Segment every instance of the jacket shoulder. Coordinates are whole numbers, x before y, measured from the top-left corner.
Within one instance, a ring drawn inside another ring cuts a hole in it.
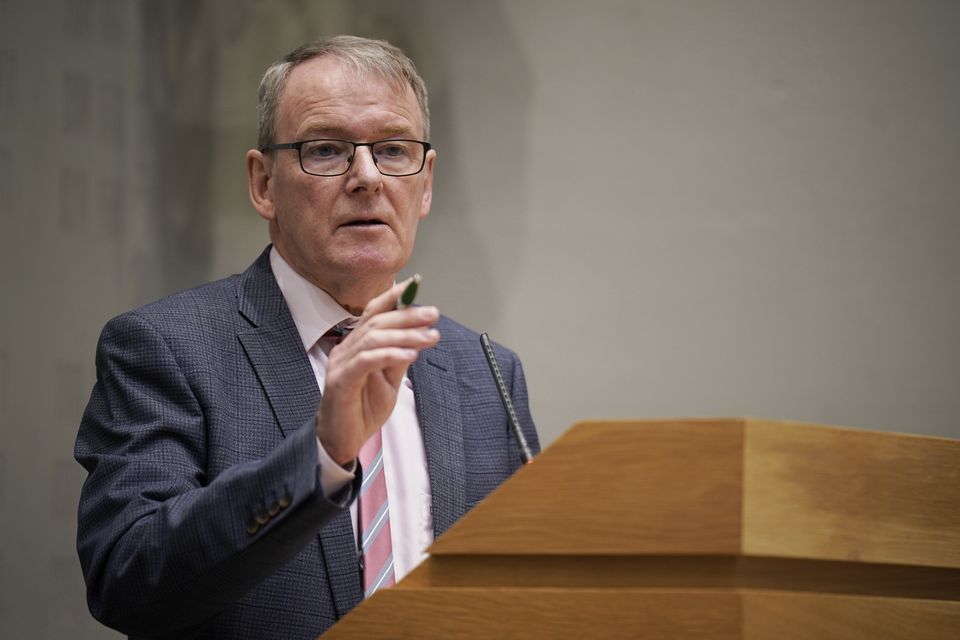
[[[150,319],[154,319],[161,323],[173,320],[179,323],[193,319],[201,319],[211,316],[221,316],[226,312],[234,313],[237,309],[238,303],[237,281],[239,276],[233,275],[226,278],[204,284],[172,294],[128,312]]]
[[[238,319],[238,299],[237,284],[239,276],[235,275],[172,294],[138,308],[121,313],[107,322],[101,335],[101,341],[108,340],[111,336],[124,335],[131,336],[151,334],[162,336],[167,344],[174,344],[184,338],[207,336],[211,338],[234,333]]]

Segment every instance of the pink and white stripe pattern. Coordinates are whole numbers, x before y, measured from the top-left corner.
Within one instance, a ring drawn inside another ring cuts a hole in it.
[[[383,471],[382,438],[379,429],[362,447],[358,457],[364,473],[358,503],[359,536],[365,597],[369,597],[379,589],[391,586],[395,583],[389,513],[389,507],[385,477]]]

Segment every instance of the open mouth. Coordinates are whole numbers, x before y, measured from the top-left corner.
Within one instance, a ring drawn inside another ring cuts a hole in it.
[[[380,220],[372,219],[364,219],[362,220],[357,220],[346,223],[342,226],[351,227],[372,227],[386,224]]]

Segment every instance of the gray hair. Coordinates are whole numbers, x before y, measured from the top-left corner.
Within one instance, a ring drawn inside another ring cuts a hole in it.
[[[424,140],[429,141],[430,126],[427,89],[414,64],[403,51],[386,41],[342,35],[318,40],[304,44],[271,65],[264,74],[259,85],[258,120],[258,148],[262,149],[275,142],[278,105],[288,77],[293,68],[302,63],[321,56],[334,56],[346,63],[357,73],[377,73],[395,84],[400,90],[406,83],[412,88],[420,108],[424,125]]]

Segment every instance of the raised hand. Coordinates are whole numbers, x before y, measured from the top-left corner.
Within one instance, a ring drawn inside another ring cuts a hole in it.
[[[398,310],[395,305],[409,280],[397,284],[372,300],[364,310],[358,323],[342,342],[331,350],[328,361],[322,400],[317,415],[317,436],[330,457],[339,464],[347,466],[355,459],[363,443],[386,422],[396,403],[399,388],[409,365],[415,361],[421,350],[435,345],[440,340],[439,332],[433,328],[439,317],[438,308],[430,306],[414,307]]]

